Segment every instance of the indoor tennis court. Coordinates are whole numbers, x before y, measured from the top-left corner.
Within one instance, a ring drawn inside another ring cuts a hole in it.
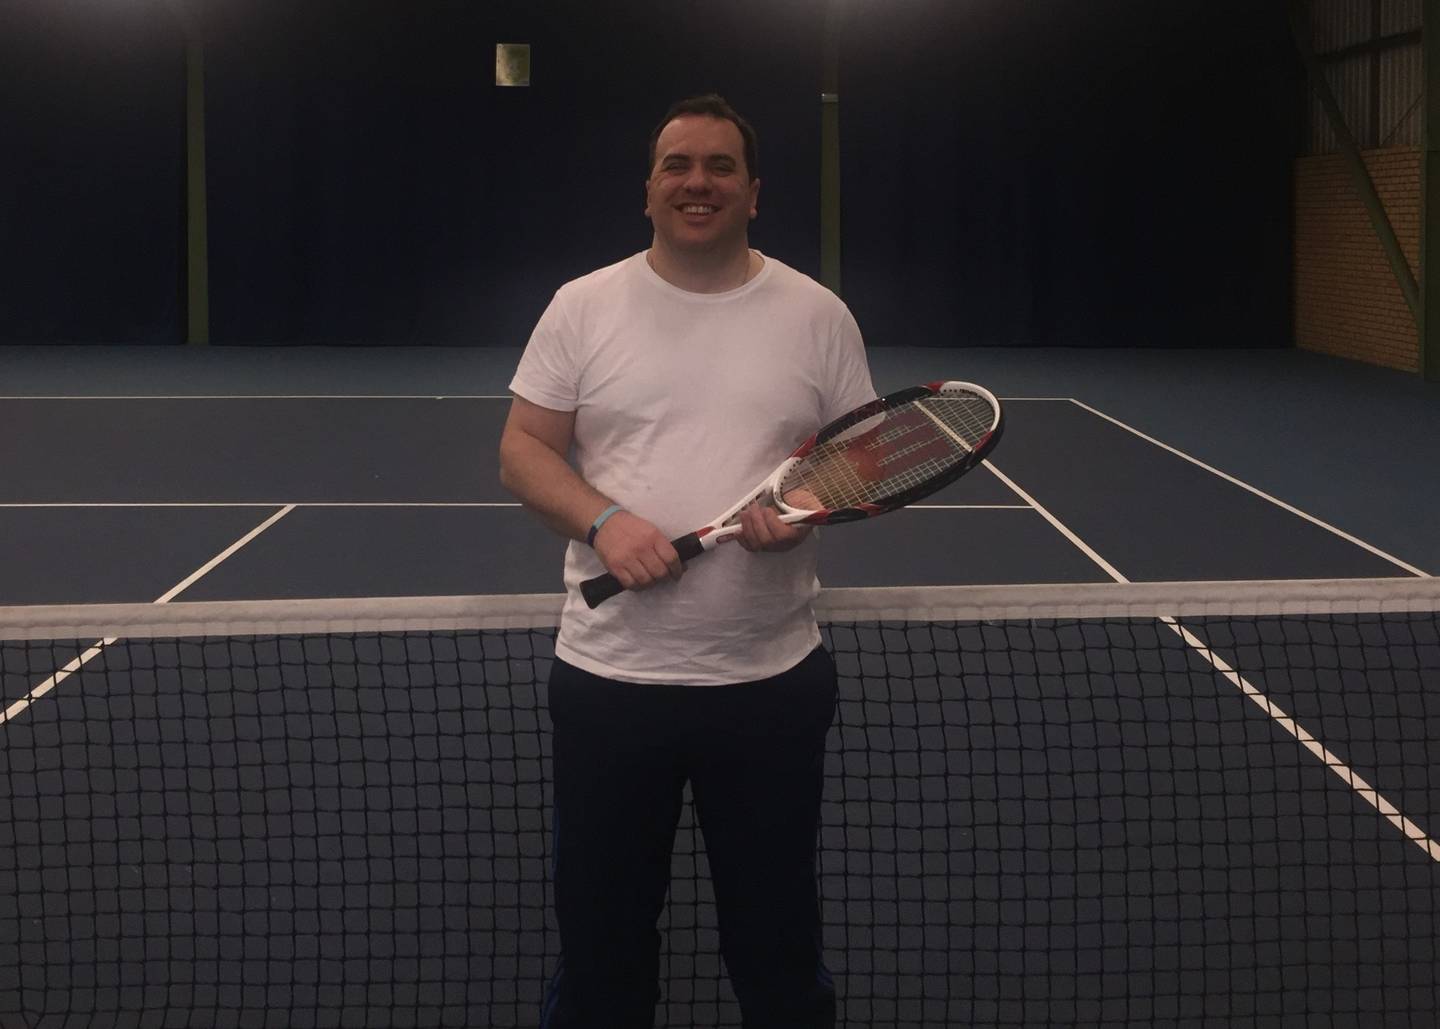
[[[884,518],[820,528],[818,620],[841,677],[826,759],[818,863],[825,954],[844,1026],[1429,1026],[1440,1003],[1440,498],[1431,456],[1440,444],[1440,328],[1424,329],[1425,132],[1433,110],[1419,0],[1321,0],[1264,13],[1251,4],[1054,3],[1041,15],[991,0],[618,5],[308,4],[66,0],[14,6],[0,54],[34,90],[6,111],[26,145],[1,247],[12,287],[0,328],[0,1024],[23,1026],[535,1026],[560,952],[550,877],[551,734],[546,688],[563,598],[564,541],[499,485],[498,448],[517,362],[536,319],[560,283],[646,246],[638,155],[653,121],[675,97],[715,88],[755,121],[767,171],[751,244],[836,290],[856,316],[878,393],[948,378],[984,384],[1004,407],[1005,436],[980,468]],[[742,1025],[723,960],[702,834],[685,812],[664,916],[657,1027]],[[650,54],[645,68],[616,65],[618,51]]]

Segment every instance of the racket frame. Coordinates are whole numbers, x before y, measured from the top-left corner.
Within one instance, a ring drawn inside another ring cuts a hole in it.
[[[999,440],[1005,423],[999,401],[989,390],[972,383],[955,380],[939,380],[893,392],[864,404],[827,424],[802,443],[761,482],[732,507],[700,529],[671,541],[683,563],[714,549],[727,538],[742,531],[742,525],[733,519],[750,504],[758,502],[776,509],[783,524],[831,525],[861,520],[904,507],[947,486],[983,461]],[[987,399],[996,415],[990,429],[971,446],[941,426],[945,433],[969,451],[965,457],[937,475],[876,500],[836,509],[804,509],[785,504],[780,491],[786,476],[816,448],[857,425],[905,403],[944,395],[945,388],[962,389]],[[582,594],[592,608],[618,591],[596,585],[614,579],[608,573],[582,583]]]

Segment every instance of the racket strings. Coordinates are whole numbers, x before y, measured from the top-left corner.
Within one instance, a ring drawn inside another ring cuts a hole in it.
[[[949,395],[943,394],[933,398],[922,399],[917,404],[936,417],[965,441],[966,445],[973,448],[994,428],[998,411],[989,400],[980,395],[968,393]]]
[[[925,398],[899,405],[884,412],[881,423],[858,435],[845,433],[819,445],[783,479],[779,492],[788,506],[804,509],[853,507],[859,504],[874,504],[934,480],[967,458],[994,425],[997,412],[991,403],[979,395],[965,393]]]
[[[785,503],[792,507],[810,510],[822,508],[836,509],[863,502],[873,484],[861,479],[854,467],[837,451],[822,456],[819,460],[808,460],[795,467],[782,483],[780,491]]]

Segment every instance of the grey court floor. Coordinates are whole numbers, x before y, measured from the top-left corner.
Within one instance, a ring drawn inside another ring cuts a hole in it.
[[[118,368],[115,355],[93,348],[71,350],[62,375],[33,350],[0,351],[5,397],[0,408],[0,605],[308,597],[542,593],[558,591],[562,546],[499,487],[494,450],[509,402],[504,386],[517,354],[218,351],[198,354],[155,349]],[[1425,575],[1440,567],[1440,492],[1428,458],[1440,450],[1440,390],[1414,379],[1290,351],[1209,352],[959,351],[872,351],[879,390],[939,377],[969,378],[996,389],[1006,402],[1007,434],[989,465],[910,511],[823,532],[822,583],[827,586],[1044,582],[1296,579]]]

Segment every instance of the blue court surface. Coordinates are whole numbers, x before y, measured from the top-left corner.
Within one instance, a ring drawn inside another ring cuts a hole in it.
[[[0,605],[152,601],[185,582],[177,600],[557,592],[562,544],[499,486],[495,453],[517,351],[395,353],[314,349],[297,355],[224,351],[198,355],[141,349],[123,357],[82,349],[55,355],[16,347],[6,354],[0,487]],[[824,586],[1414,576],[1440,570],[1440,485],[1428,465],[1440,446],[1440,388],[1405,376],[1293,352],[938,351],[872,350],[873,375],[880,392],[938,378],[970,378],[1006,400],[1007,434],[991,465],[910,510],[870,523],[827,530],[822,569]]]
[[[1002,397],[1008,428],[989,464],[911,510],[822,532],[821,581],[835,601],[825,629],[844,679],[828,779],[820,861],[828,947],[847,1025],[1427,1025],[1440,1001],[1440,641],[1434,612],[1411,606],[1269,608],[1263,591],[1412,595],[1439,569],[1440,387],[1297,352],[884,350],[871,353],[878,390],[947,377],[977,381]],[[547,916],[543,685],[554,615],[531,631],[245,635],[236,639],[122,639],[84,657],[86,642],[5,644],[0,657],[0,1023],[8,1025],[530,1025],[556,943]],[[373,598],[446,598],[557,593],[563,544],[499,488],[495,456],[516,351],[100,352],[14,349],[0,358],[0,631],[44,606]],[[720,976],[701,840],[687,820],[680,836],[667,930],[663,1024],[739,1024]],[[845,587],[948,587],[956,609],[937,621],[848,613]],[[1135,609],[1023,609],[1028,585],[1100,603],[1126,589]],[[1174,584],[1197,600],[1186,610],[1144,605]],[[1222,612],[1230,596],[1260,605],[1242,619]]]

